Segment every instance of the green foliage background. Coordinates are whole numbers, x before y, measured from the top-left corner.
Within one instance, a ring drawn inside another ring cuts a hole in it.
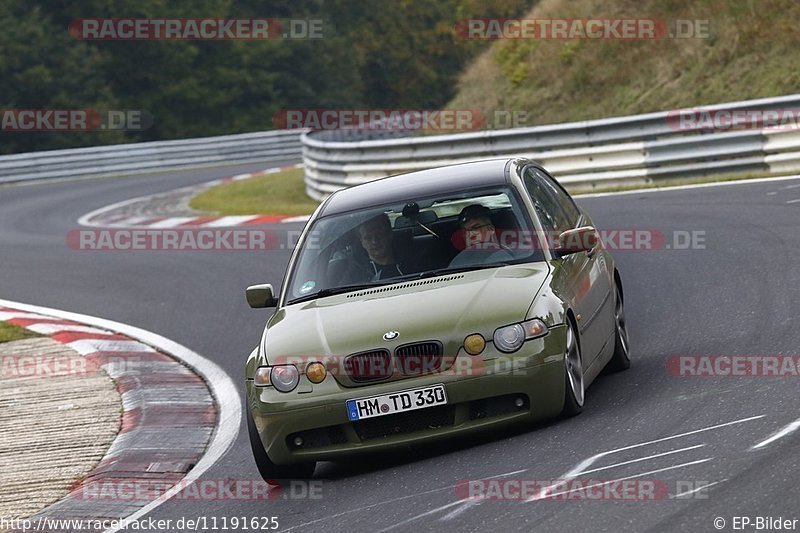
[[[0,9],[0,109],[60,108],[89,109],[138,109],[147,111],[155,121],[149,129],[138,132],[104,131],[92,132],[0,133],[0,154],[114,143],[197,137],[273,129],[273,115],[282,108],[432,108],[444,106],[454,95],[456,79],[466,63],[489,43],[464,41],[454,32],[454,23],[462,18],[519,16],[532,6],[532,0],[500,0],[487,4],[479,0],[297,0],[290,2],[245,0],[3,0]],[[219,41],[79,41],[66,31],[72,19],[103,17],[201,18],[206,17],[231,18],[264,17],[323,20],[323,38],[315,40]]]

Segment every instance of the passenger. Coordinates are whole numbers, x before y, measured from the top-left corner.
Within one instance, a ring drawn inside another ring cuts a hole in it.
[[[463,233],[463,250],[454,257],[449,266],[456,267],[508,261],[514,259],[509,250],[499,244],[495,228],[490,217],[490,210],[486,207],[479,204],[472,204],[462,209],[459,216],[459,228],[457,232]]]

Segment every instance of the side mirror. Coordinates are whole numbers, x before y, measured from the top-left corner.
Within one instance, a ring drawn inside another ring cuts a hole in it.
[[[259,284],[251,286],[246,289],[246,298],[248,303],[251,308],[260,308],[277,307],[277,300],[274,295],[272,284]]]
[[[586,252],[593,253],[598,244],[599,238],[597,232],[593,226],[585,226],[562,232],[559,236],[555,252],[560,256],[564,256],[580,252]]]

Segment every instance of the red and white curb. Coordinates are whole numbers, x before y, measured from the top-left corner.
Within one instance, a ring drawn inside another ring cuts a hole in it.
[[[31,517],[32,522],[43,517],[60,518],[103,518],[137,520],[170,499],[197,479],[228,451],[238,435],[242,412],[238,390],[228,375],[217,365],[185,347],[149,331],[101,318],[0,299],[0,319],[50,337],[68,346],[107,372],[115,382],[122,398],[123,408],[120,432],[99,464],[60,501]],[[116,484],[132,481],[157,482],[173,486],[152,502],[87,498],[83,488],[95,484]]]
[[[308,220],[308,215],[296,216],[270,215],[213,216],[180,217],[158,216],[132,216],[120,212],[128,205],[144,202],[167,195],[172,193],[163,193],[139,197],[112,204],[93,211],[79,218],[78,223],[83,226],[94,227],[121,228],[147,228],[151,229],[182,228],[235,227],[241,226],[296,222],[304,222]],[[276,167],[253,173],[246,173],[222,178],[186,188],[200,191],[215,186],[302,167],[300,164]]]

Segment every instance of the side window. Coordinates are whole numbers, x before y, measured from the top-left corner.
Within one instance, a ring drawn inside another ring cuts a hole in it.
[[[523,180],[527,191],[530,196],[539,217],[546,230],[551,231],[562,231],[573,228],[577,222],[579,214],[577,208],[558,186],[550,181],[550,178],[533,167],[528,167],[524,173]]]
[[[580,212],[577,206],[573,200],[555,180],[549,175],[539,169],[533,169],[533,171],[543,182],[545,186],[550,188],[558,199],[559,202],[570,221],[570,226],[573,227],[577,224],[580,217]]]

